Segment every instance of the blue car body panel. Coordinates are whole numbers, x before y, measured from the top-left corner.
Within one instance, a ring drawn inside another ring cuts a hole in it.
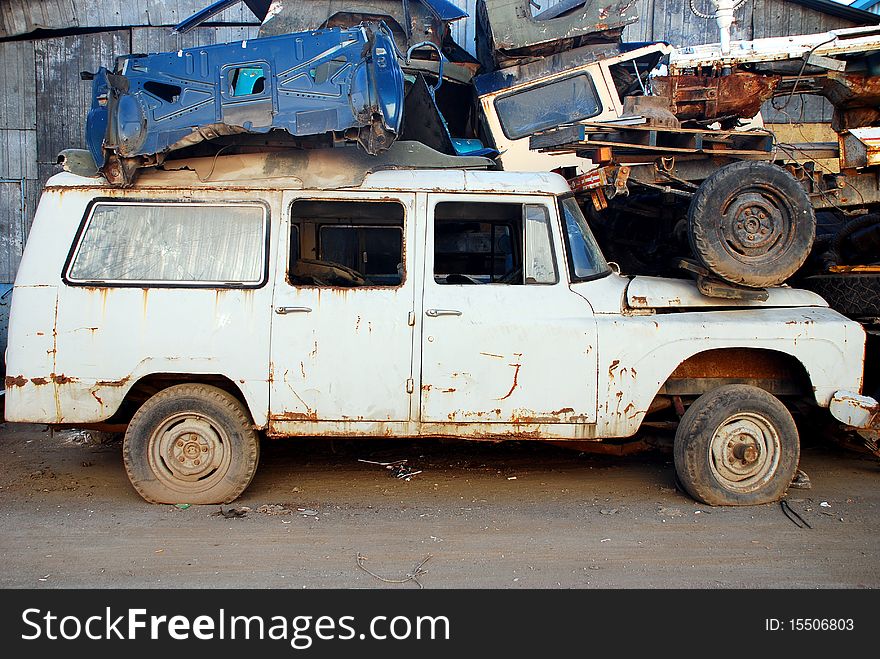
[[[376,151],[389,147],[399,132],[402,120],[404,80],[391,33],[383,25],[365,24],[350,29],[336,28],[192,48],[169,53],[120,57],[115,74],[103,68],[93,78],[93,104],[87,120],[87,144],[98,165],[106,165],[111,155],[123,159],[161,154],[221,135],[282,129],[296,137],[367,128],[374,138],[369,143]]]

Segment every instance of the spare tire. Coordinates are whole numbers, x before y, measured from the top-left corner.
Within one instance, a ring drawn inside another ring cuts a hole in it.
[[[809,254],[815,238],[816,223],[815,214],[806,191],[787,170],[766,162],[740,161],[724,166],[705,179],[694,195],[688,213],[689,240],[696,256],[714,274],[731,283],[758,288],[781,284],[801,267]]]

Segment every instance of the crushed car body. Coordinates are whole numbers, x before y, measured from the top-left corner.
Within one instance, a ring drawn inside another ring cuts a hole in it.
[[[167,153],[216,137],[246,133],[265,134],[275,129],[297,137],[342,134],[359,142],[369,154],[386,149],[396,138],[401,128],[404,82],[392,35],[385,25],[365,24],[350,28],[333,28],[148,55],[134,55],[120,58],[113,73],[102,67],[93,77],[93,104],[87,120],[87,143],[95,160],[110,183],[130,184],[138,167],[159,164]]]

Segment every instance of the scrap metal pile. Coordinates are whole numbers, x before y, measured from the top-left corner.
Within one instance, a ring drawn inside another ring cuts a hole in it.
[[[475,58],[452,39],[452,27],[467,14],[447,0],[243,0],[261,22],[259,38],[165,53],[119,57],[113,69],[93,73],[93,103],[87,126],[87,144],[101,172],[112,184],[132,185],[139,168],[160,165],[168,159],[259,150],[346,148],[379,155],[397,141],[418,142],[446,156],[491,156],[499,169],[562,172],[585,207],[603,247],[627,274],[692,273],[706,296],[766,298],[764,288],[809,274],[833,278],[843,273],[876,276],[880,253],[880,68],[880,29],[874,27],[731,43],[730,20],[737,7],[732,0],[714,0],[713,18],[720,28],[720,43],[678,49],[665,43],[629,44],[621,41],[622,28],[638,19],[631,0],[610,0],[608,4],[563,0],[540,12],[530,0],[480,0],[477,4]],[[832,102],[838,144],[779,144],[770,130],[749,123],[766,100],[817,93]],[[177,31],[189,31],[240,0],[220,0],[177,26]],[[880,288],[871,304],[846,311],[855,316],[880,316]],[[840,171],[828,171],[816,162],[829,157],[840,159]],[[819,289],[828,282],[811,279]]]

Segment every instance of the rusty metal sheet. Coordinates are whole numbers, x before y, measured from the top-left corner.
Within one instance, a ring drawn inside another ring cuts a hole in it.
[[[742,71],[738,71],[726,76],[715,76],[681,75],[652,77],[652,82],[658,95],[669,99],[670,109],[680,119],[710,119],[733,116],[746,118],[755,116],[760,110],[762,104],[771,98],[781,79],[781,76],[765,76]]]
[[[216,158],[198,158],[167,161],[164,166],[168,170],[193,170],[202,182],[250,182],[258,186],[266,186],[266,179],[293,179],[300,182],[295,187],[318,189],[334,189],[359,186],[369,173],[387,170],[447,168],[466,169],[486,169],[492,166],[492,159],[475,156],[447,156],[416,142],[398,141],[380,155],[372,156],[355,147],[328,149],[292,150],[224,156]],[[140,177],[146,181],[163,179],[163,172],[147,170]]]
[[[839,132],[848,128],[854,128],[876,124],[880,117],[880,76],[841,73],[829,71],[821,87],[822,95],[827,98],[834,108],[832,127]]]
[[[395,35],[395,39],[403,52],[414,43],[426,40],[442,47],[449,22],[463,18],[466,14],[442,19],[423,2],[402,2],[398,0],[274,0],[260,29],[260,36],[272,36],[331,27],[348,27],[366,20],[384,20]]]
[[[534,15],[529,0],[480,0],[477,6],[478,28],[478,51],[494,54],[496,62],[502,57],[545,55],[552,52],[585,44],[581,41],[592,36],[594,41],[613,41],[610,36],[619,34],[623,27],[638,20],[635,10],[636,0],[605,0],[583,3],[578,7],[572,7],[562,16],[552,8],[545,12]]]

